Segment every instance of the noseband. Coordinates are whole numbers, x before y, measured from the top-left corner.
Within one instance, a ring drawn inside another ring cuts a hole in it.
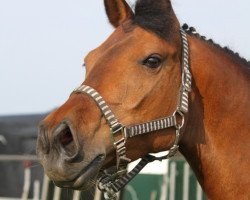
[[[180,29],[182,44],[182,78],[176,110],[171,116],[135,125],[126,126],[120,123],[102,97],[97,91],[89,86],[82,85],[74,90],[73,93],[84,93],[91,97],[97,104],[110,127],[112,142],[116,151],[117,160],[116,169],[112,168],[101,173],[101,177],[98,182],[98,186],[100,190],[104,191],[105,197],[107,199],[116,199],[116,193],[118,192],[130,181],[151,161],[167,159],[175,155],[179,146],[180,132],[185,122],[184,114],[188,113],[188,104],[189,92],[191,91],[192,77],[189,66],[189,48],[186,34],[184,30]],[[145,156],[128,174],[126,169],[128,164],[131,160],[126,155],[126,148],[125,146],[127,138],[131,138],[135,136],[150,133],[171,127],[175,127],[175,140],[167,155],[161,157],[157,157],[150,155]],[[121,137],[117,140],[115,139],[117,134]]]

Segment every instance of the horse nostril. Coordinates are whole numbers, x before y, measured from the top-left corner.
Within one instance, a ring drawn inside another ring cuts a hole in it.
[[[59,133],[57,137],[57,142],[58,140],[59,144],[67,156],[71,159],[78,154],[78,148],[77,141],[76,141],[70,128],[67,124],[62,124],[60,128],[60,129]]]
[[[59,141],[62,145],[63,147],[67,147],[72,141],[73,143],[73,136],[70,129],[68,128],[70,127],[66,127],[59,136]]]

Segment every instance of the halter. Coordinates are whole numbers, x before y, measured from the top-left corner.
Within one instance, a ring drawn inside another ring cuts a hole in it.
[[[84,93],[91,97],[96,103],[98,107],[99,107],[109,126],[112,140],[116,153],[117,160],[116,167],[113,167],[101,173],[101,177],[98,181],[98,188],[104,192],[105,199],[116,200],[116,193],[118,192],[142,170],[147,164],[156,160],[160,160],[167,159],[175,155],[179,147],[180,131],[184,124],[185,120],[184,114],[188,113],[188,104],[189,92],[191,91],[192,77],[189,67],[189,48],[186,34],[184,30],[180,28],[180,32],[182,41],[182,78],[176,110],[171,116],[139,124],[127,126],[123,125],[116,117],[102,97],[97,91],[89,86],[82,85],[74,90],[73,93]],[[175,140],[167,155],[161,157],[157,157],[150,155],[145,156],[128,174],[126,170],[128,163],[132,160],[126,157],[126,148],[125,146],[127,138],[131,138],[135,136],[153,132],[164,129],[174,127],[175,129]],[[116,140],[116,135],[120,134],[122,132],[120,139]]]

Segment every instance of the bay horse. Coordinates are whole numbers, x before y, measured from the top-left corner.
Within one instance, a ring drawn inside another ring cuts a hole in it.
[[[99,188],[104,190],[107,199],[115,199],[115,193],[120,189],[148,163],[154,160],[160,160],[174,155],[178,148],[193,169],[197,178],[208,198],[213,200],[236,199],[246,200],[250,198],[250,103],[250,71],[248,62],[227,49],[222,48],[198,35],[187,26],[181,27],[169,0],[137,0],[134,12],[124,0],[104,0],[105,7],[108,18],[115,30],[107,40],[97,48],[92,51],[85,57],[86,77],[82,85],[75,90],[63,105],[48,115],[40,124],[37,146],[37,153],[46,173],[55,184],[63,188],[84,189],[91,187],[97,181]],[[132,172],[126,173],[126,167],[128,163],[139,158],[143,158]],[[151,157],[149,153],[161,152],[169,149],[169,154],[161,158]]]

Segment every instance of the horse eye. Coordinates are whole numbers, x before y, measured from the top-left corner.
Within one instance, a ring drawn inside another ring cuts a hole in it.
[[[150,68],[157,68],[161,65],[162,61],[160,57],[158,56],[160,55],[152,55],[150,56],[146,59],[143,61],[143,65],[144,65]]]

